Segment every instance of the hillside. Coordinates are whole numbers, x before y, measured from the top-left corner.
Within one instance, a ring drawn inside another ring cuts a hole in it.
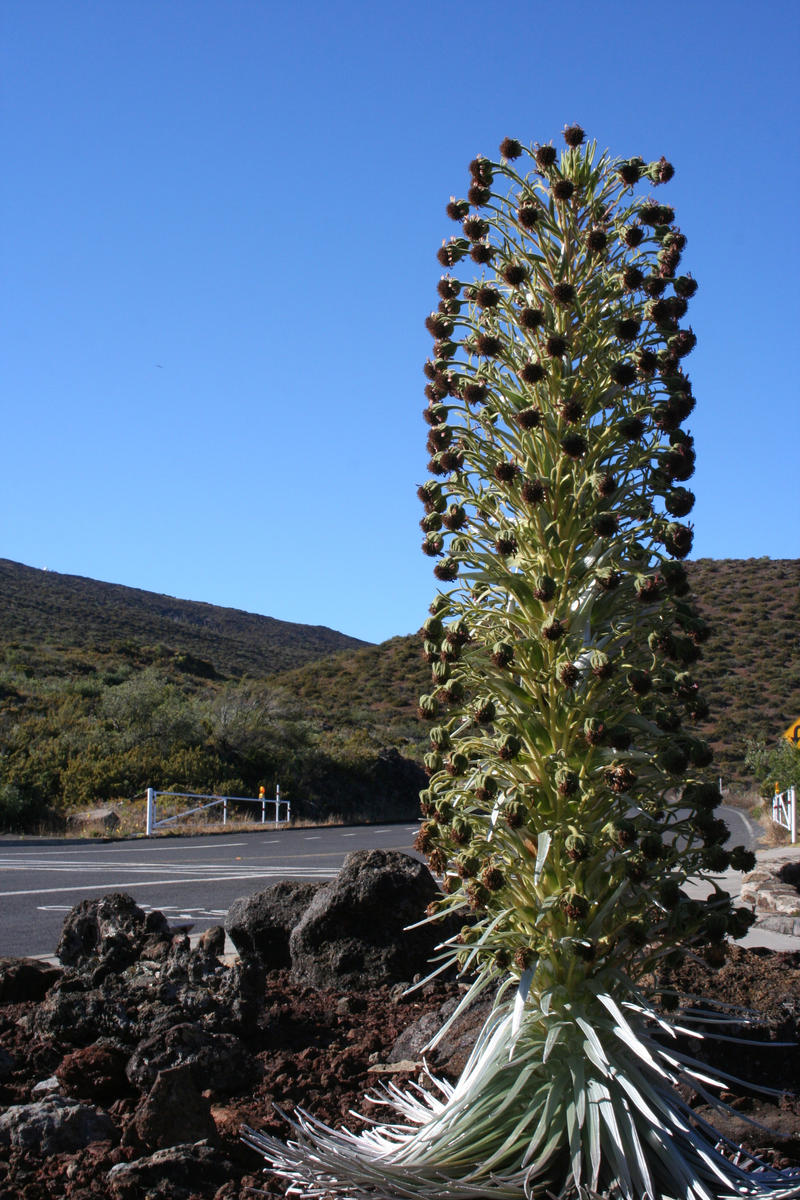
[[[711,717],[702,730],[715,748],[716,767],[725,784],[750,785],[743,759],[748,740],[775,741],[800,713],[800,559],[776,560],[761,558],[742,560],[701,559],[686,564],[695,601],[713,629],[694,672],[711,709]],[[337,723],[381,722],[400,737],[413,717],[418,693],[429,690],[429,668],[422,662],[416,637],[405,637],[356,651],[345,659],[331,659],[281,675],[280,681],[308,710]]]
[[[215,674],[238,677],[247,674],[264,677],[338,651],[367,644],[323,626],[309,626],[80,577],[39,570],[0,558],[0,644],[19,642],[56,647],[62,650],[89,648],[100,654],[129,653],[132,648],[165,646],[212,664]]]
[[[778,560],[761,558],[741,560],[700,559],[687,564],[696,601],[712,632],[695,673],[712,712],[704,731],[716,751],[716,766],[724,782],[750,783],[743,764],[744,747],[749,740],[776,742],[790,724],[800,716],[800,559]]]
[[[67,807],[140,794],[146,786],[253,796],[258,786],[279,783],[301,816],[336,814],[384,819],[415,814],[427,733],[416,718],[417,697],[430,686],[417,637],[395,637],[376,647],[319,627],[312,628],[68,576],[60,576],[0,561],[0,827],[32,826],[48,806]],[[775,742],[800,712],[800,560],[702,560],[687,564],[696,600],[713,629],[695,673],[712,711],[704,731],[716,750],[716,766],[725,786],[752,784],[743,761],[748,740]]]

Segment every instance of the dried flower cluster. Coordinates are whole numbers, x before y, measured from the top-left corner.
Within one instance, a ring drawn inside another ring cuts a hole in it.
[[[701,943],[712,962],[723,959],[726,935],[742,935],[751,918],[715,886],[705,903],[681,895],[686,878],[749,862],[747,851],[723,849],[729,830],[714,813],[719,791],[704,774],[712,752],[691,726],[707,712],[691,672],[708,632],[690,601],[683,560],[691,549],[693,442],[684,425],[696,405],[684,363],[696,340],[684,318],[697,284],[679,265],[686,242],[671,207],[634,193],[635,184],[660,185],[674,174],[667,161],[609,160],[574,125],[565,131],[566,150],[503,141],[500,161],[473,159],[468,200],[451,200],[447,210],[462,230],[441,247],[440,303],[426,322],[435,344],[425,365],[430,479],[420,487],[425,552],[436,558],[435,575],[444,585],[424,626],[424,654],[432,666],[432,690],[420,700],[420,713],[433,722],[419,846],[444,882],[445,908],[470,912],[457,952],[461,962],[488,972],[538,969],[533,988],[619,970],[631,979]]]

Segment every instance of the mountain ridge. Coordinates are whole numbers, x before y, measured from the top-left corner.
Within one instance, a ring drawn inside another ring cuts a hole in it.
[[[230,674],[273,674],[340,650],[359,648],[371,644],[322,625],[306,625],[198,601],[188,600],[86,577],[30,567],[7,559],[0,559],[0,640],[28,640],[46,632],[47,644],[102,647],[104,637],[112,644],[120,641],[120,626],[124,626],[124,640],[155,643],[169,641],[169,632],[180,631],[181,648],[211,660],[218,669]],[[76,604],[81,608],[81,621],[69,618]],[[214,663],[215,650],[223,662]]]

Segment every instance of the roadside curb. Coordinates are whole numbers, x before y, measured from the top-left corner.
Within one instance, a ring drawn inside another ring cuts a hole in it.
[[[756,917],[755,928],[760,928],[800,940],[800,892],[797,885],[800,881],[800,844],[757,851],[757,868],[743,878],[740,893],[742,901],[752,907]]]

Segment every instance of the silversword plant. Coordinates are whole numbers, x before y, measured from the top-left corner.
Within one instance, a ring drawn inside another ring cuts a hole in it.
[[[493,1011],[457,1086],[431,1081],[432,1090],[386,1093],[403,1123],[374,1126],[361,1135],[332,1131],[301,1115],[289,1146],[251,1132],[249,1138],[306,1197],[504,1197],[605,1195],[633,1200],[800,1193],[800,1180],[737,1166],[680,1096],[683,1082],[712,1097],[714,1082],[671,1043],[669,971],[690,952],[723,963],[728,938],[743,935],[753,917],[733,904],[716,877],[727,868],[753,865],[749,851],[725,848],[729,830],[715,812],[719,790],[704,774],[712,752],[693,727],[707,712],[691,672],[708,632],[691,602],[683,560],[691,550],[693,442],[684,426],[696,404],[684,364],[696,341],[686,314],[697,284],[680,266],[686,241],[671,207],[648,194],[674,174],[669,162],[600,155],[575,124],[564,129],[565,149],[504,139],[498,160],[475,157],[466,198],[452,198],[446,211],[460,228],[440,249],[439,303],[426,322],[434,347],[425,365],[430,479],[421,485],[423,543],[441,587],[422,632],[433,681],[419,712],[431,725],[419,847],[443,885],[436,914],[460,914],[462,931],[442,947],[442,968],[456,960],[477,991],[495,988]],[[661,1010],[646,995],[647,980],[661,980]],[[706,882],[703,900],[686,894],[689,879]]]

